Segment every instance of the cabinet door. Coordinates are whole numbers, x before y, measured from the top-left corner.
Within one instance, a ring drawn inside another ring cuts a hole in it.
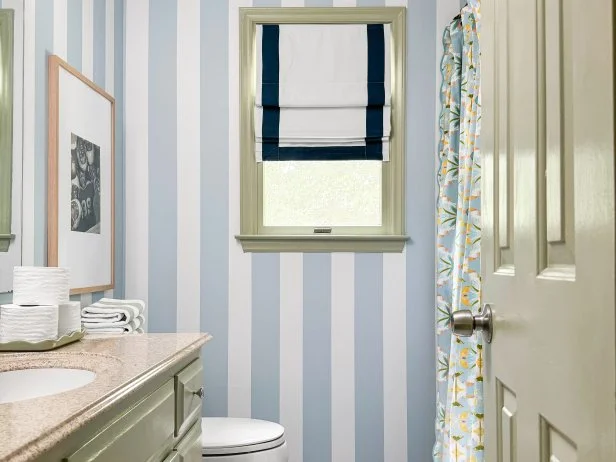
[[[98,462],[143,461],[161,461],[173,446],[174,383],[170,379],[166,384],[150,395],[99,432],[81,448],[66,459],[67,462],[88,462],[96,460]]]
[[[197,359],[185,368],[175,376],[176,406],[175,437],[183,435],[201,416],[203,389],[203,371],[201,359]]]
[[[202,458],[201,431],[201,422],[199,419],[180,442],[177,447],[177,451],[180,456],[179,462],[201,462]]]

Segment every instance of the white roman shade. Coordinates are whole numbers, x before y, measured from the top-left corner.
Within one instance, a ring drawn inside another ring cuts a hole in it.
[[[391,73],[390,24],[286,24],[282,25],[258,25],[256,37],[256,89],[254,109],[255,152],[257,161],[306,160],[388,160],[391,128]]]

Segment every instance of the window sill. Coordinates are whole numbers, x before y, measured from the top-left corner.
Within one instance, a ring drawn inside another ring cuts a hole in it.
[[[376,252],[391,253],[402,252],[410,236],[400,235],[368,235],[364,236],[356,235],[237,235],[236,238],[242,245],[244,252]]]
[[[0,234],[0,252],[8,252],[9,247],[11,242],[15,237],[15,235],[11,234]]]

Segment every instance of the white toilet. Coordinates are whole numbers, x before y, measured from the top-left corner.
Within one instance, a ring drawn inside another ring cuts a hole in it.
[[[202,462],[288,462],[288,450],[284,435],[284,427],[276,423],[260,420],[244,418],[202,418]]]

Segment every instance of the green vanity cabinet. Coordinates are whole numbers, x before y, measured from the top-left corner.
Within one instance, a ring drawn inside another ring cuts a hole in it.
[[[194,355],[178,365],[150,380],[142,379],[143,383],[116,406],[119,411],[106,416],[104,423],[93,423],[78,431],[41,460],[71,462],[201,462],[201,411],[203,395],[203,372],[200,358]],[[58,452],[62,453],[61,458],[54,455]]]

